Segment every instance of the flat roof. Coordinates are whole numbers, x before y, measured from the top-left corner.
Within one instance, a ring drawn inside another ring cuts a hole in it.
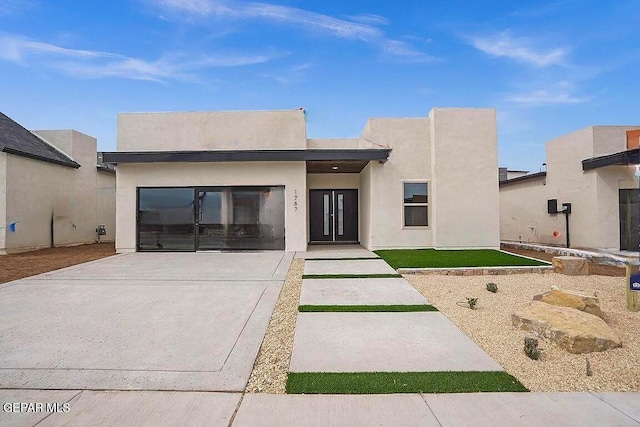
[[[532,180],[534,179],[546,177],[547,173],[548,172],[544,171],[542,172],[534,173],[502,181],[499,182],[499,186],[509,185],[515,183]]]
[[[640,149],[632,149],[608,155],[590,158],[588,159],[582,160],[582,165],[583,171],[585,171],[607,166],[620,165],[640,164]]]
[[[376,160],[383,162],[387,161],[391,149],[292,149],[290,150],[223,150],[201,151],[156,151],[134,152],[103,152],[103,159],[104,163],[162,163],[185,162],[226,162],[249,161],[348,161]]]

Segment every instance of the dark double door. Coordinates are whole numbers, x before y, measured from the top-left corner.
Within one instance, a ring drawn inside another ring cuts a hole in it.
[[[348,189],[344,190],[310,190],[309,197],[309,206],[310,240],[313,243],[342,242],[358,242],[358,190],[354,189]]]

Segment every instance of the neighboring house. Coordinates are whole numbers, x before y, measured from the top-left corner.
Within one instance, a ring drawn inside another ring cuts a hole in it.
[[[640,134],[639,126],[592,126],[546,142],[547,170],[500,182],[500,216],[502,240],[558,245],[565,246],[567,237],[565,213],[549,214],[557,200],[557,211],[563,211],[563,203],[570,203],[569,226],[570,246],[610,250],[638,250],[638,182],[634,175],[634,166],[639,163],[638,150]]]
[[[23,251],[47,247],[71,245],[96,242],[98,236],[96,231],[97,225],[105,225],[107,235],[100,236],[103,241],[115,240],[115,170],[107,165],[97,165],[96,139],[73,130],[57,130],[29,131],[0,112],[0,254]]]
[[[505,167],[500,167],[499,170],[499,181],[503,181],[527,175],[530,171],[510,170]]]
[[[368,249],[391,248],[497,248],[499,244],[499,205],[497,167],[496,117],[494,109],[433,109],[427,117],[370,119],[359,139],[307,139],[304,109],[293,111],[134,113],[118,116],[118,152],[104,153],[104,161],[117,163],[117,215],[116,248],[119,252],[166,250],[251,249],[306,250],[308,243],[360,243]]]

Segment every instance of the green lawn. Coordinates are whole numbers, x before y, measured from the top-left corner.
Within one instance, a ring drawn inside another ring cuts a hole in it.
[[[438,311],[434,306],[425,304],[419,305],[299,305],[299,312],[419,312]]]
[[[459,393],[482,392],[524,392],[528,391],[516,378],[502,371],[493,371],[481,372],[475,371],[463,372],[398,372],[384,373],[376,372],[354,373],[289,373],[286,390],[290,394],[369,394],[410,393]]]
[[[542,266],[550,264],[540,261],[536,261],[526,258],[521,257],[490,249],[468,250],[446,250],[424,249],[408,249],[404,250],[380,250],[375,252],[390,265],[393,269],[404,268],[448,268],[471,267],[491,267],[514,266]]]

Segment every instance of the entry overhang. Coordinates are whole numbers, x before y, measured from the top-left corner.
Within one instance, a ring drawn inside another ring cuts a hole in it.
[[[634,149],[612,154],[583,160],[582,165],[583,171],[591,170],[602,167],[618,165],[634,165],[640,163],[640,149]]]
[[[134,152],[103,152],[103,159],[104,163],[160,163],[189,162],[236,162],[259,161],[359,161],[379,161],[383,163],[388,160],[391,149],[293,149],[291,150],[225,150],[203,151],[156,151]]]

